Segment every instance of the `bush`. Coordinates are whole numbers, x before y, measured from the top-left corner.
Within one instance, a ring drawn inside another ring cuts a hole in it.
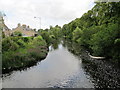
[[[19,47],[19,45],[15,42],[13,40],[12,41],[10,37],[6,38],[5,37],[2,41],[2,52],[4,52],[10,50],[14,51],[18,49]]]
[[[109,24],[109,25],[103,28],[102,29],[102,30],[92,35],[91,39],[90,40],[90,47],[93,51],[94,54],[98,56],[102,56],[109,57],[109,58],[114,57],[113,55],[114,48],[116,47],[115,43],[116,45],[119,41],[120,40],[115,38],[120,36],[118,35],[119,31],[119,28],[117,24]],[[117,51],[114,52],[115,54],[116,52]]]
[[[22,39],[24,42],[28,42],[32,40],[32,37],[22,37]]]
[[[39,37],[35,37],[31,43],[35,46],[44,46],[45,45],[46,46],[47,45],[45,41],[46,40],[43,40],[42,36],[37,36]]]
[[[20,38],[17,42],[18,45],[22,48],[26,47],[25,46],[25,42],[21,39]]]
[[[18,31],[16,31],[11,35],[14,36],[22,36],[22,33]]]
[[[11,50],[14,51],[18,49],[19,47],[19,45],[15,42],[11,42],[11,45],[9,49],[11,52]]]
[[[3,46],[2,49],[3,47],[2,51],[3,49],[2,58],[3,56],[2,61],[2,68],[9,70],[10,69],[18,69],[23,67],[25,68],[26,66],[30,66],[37,62],[37,61],[42,59],[46,57],[48,50],[47,52],[47,48],[45,40],[42,40],[44,39],[40,36],[34,38],[32,37],[11,37],[5,38],[1,41],[3,42],[2,45]]]

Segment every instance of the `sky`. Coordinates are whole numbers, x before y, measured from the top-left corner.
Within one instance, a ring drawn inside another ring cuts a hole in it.
[[[77,18],[79,18],[86,12],[91,9],[95,4],[94,5],[94,0],[0,0],[0,11],[4,12],[7,15],[3,18],[5,19],[5,24],[11,29],[17,27],[18,22],[19,23],[28,25],[32,28],[35,29],[33,28],[39,29],[41,27],[42,29],[49,28],[49,26],[53,26],[57,25],[61,26],[68,23]],[[36,17],[38,18],[33,18]]]

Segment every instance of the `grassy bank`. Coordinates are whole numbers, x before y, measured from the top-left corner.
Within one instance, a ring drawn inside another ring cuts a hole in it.
[[[36,62],[41,60],[45,58],[47,54],[48,50],[46,42],[45,42],[41,36],[37,36],[39,37],[13,37],[3,38],[2,43],[2,68],[3,72],[17,69],[23,68],[34,65]]]

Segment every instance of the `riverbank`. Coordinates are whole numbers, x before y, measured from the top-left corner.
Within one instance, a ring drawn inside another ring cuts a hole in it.
[[[68,41],[64,41],[64,46],[66,46],[71,53],[72,53],[82,60],[82,66],[84,69],[87,75],[88,75],[92,78],[93,78],[92,82],[95,83],[95,88],[120,88],[120,80],[119,75],[120,77],[120,72],[119,63],[115,63],[111,62],[114,60],[110,60],[106,58],[100,57],[99,58],[97,57],[94,58],[94,56],[91,57],[90,53],[83,47],[76,43],[73,43]]]
[[[70,52],[68,51],[66,47],[65,47],[61,44],[54,44],[56,45],[52,45],[49,47],[49,51],[48,55],[43,61],[39,62],[35,65],[27,69],[23,70],[18,70],[10,73],[4,74],[2,76],[2,84],[3,88],[49,88],[53,89],[64,88],[94,88],[94,84],[91,81],[89,77],[89,76],[86,75],[82,67],[82,64],[80,60],[74,55]]]
[[[2,58],[2,73],[11,72],[9,71],[16,70],[24,69],[26,68],[36,64],[39,60],[40,61],[46,57],[48,52],[48,48],[46,42],[41,38],[43,37],[39,36],[37,37],[28,37],[30,38],[22,37],[11,37],[3,39],[3,43],[2,47],[3,45],[2,49],[3,47],[2,51],[3,49]],[[9,42],[9,46],[8,44]]]
[[[119,75],[120,77],[120,71],[119,67],[115,64],[113,64],[109,61],[101,59],[102,60],[100,60],[93,58],[91,58],[87,53],[85,54],[83,55],[85,56],[81,56],[83,64],[83,66],[87,74],[88,74],[94,79],[93,83],[96,83],[95,88],[120,88],[120,80]]]

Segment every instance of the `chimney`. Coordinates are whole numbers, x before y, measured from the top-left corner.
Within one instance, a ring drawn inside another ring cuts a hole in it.
[[[31,28],[29,26],[26,28]]]
[[[22,26],[20,25],[22,24],[18,23],[18,27]]]
[[[26,28],[26,25],[24,24],[21,26],[24,28]]]

